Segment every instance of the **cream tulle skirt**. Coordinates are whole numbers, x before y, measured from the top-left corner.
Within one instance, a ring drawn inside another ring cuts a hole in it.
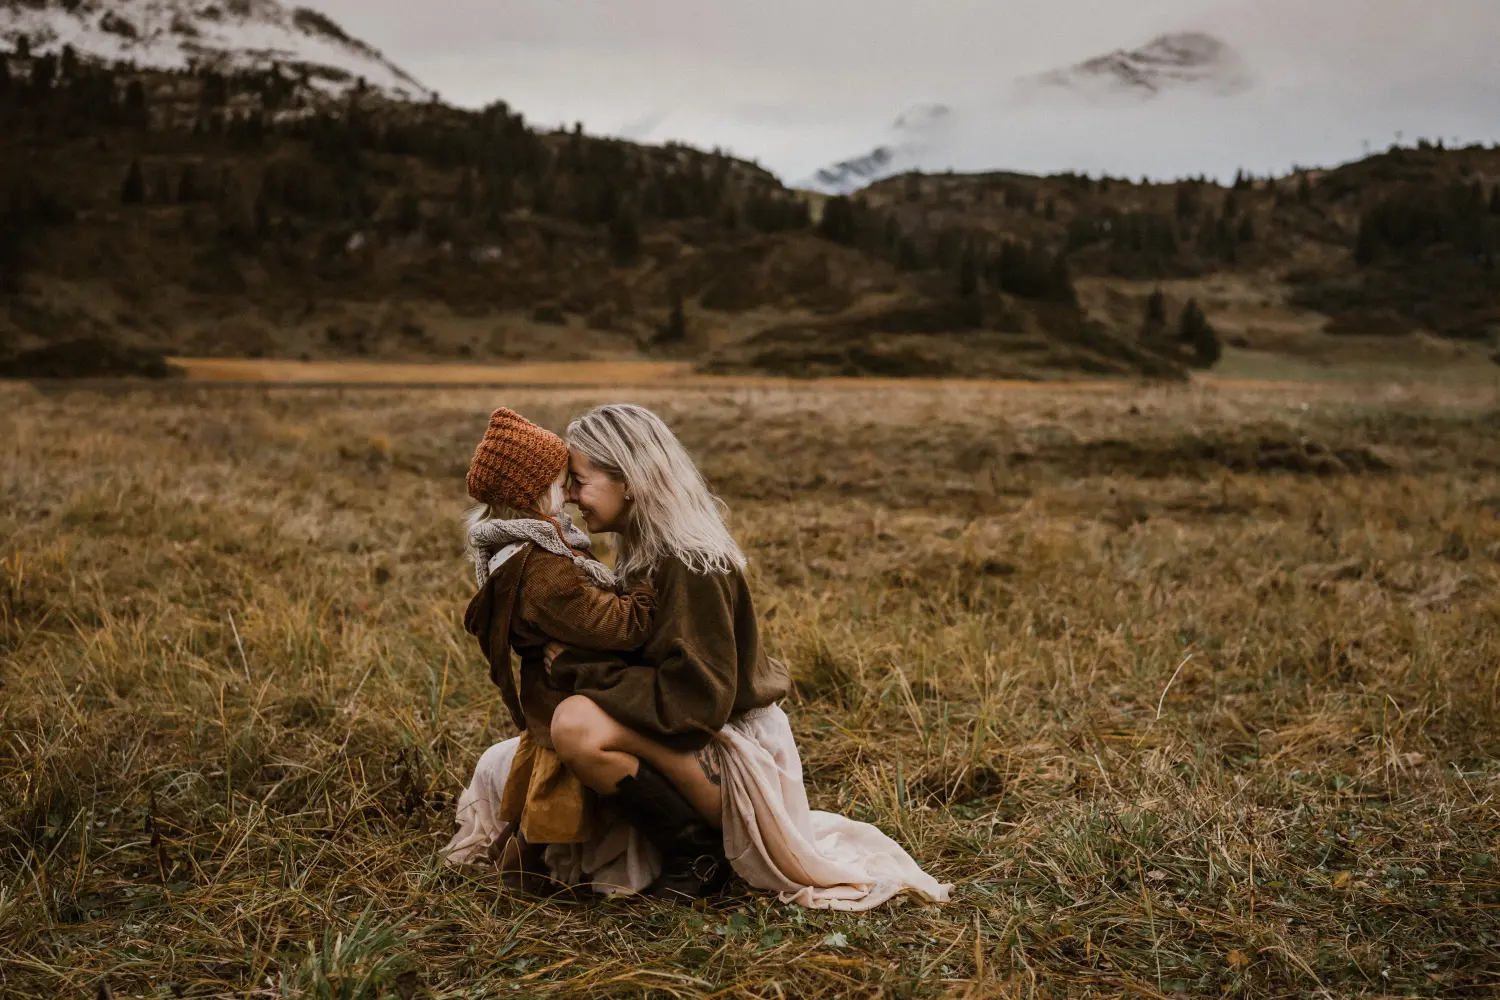
[[[746,713],[719,732],[717,747],[723,775],[723,827],[725,851],[736,872],[753,888],[777,892],[781,901],[815,908],[854,911],[870,909],[905,891],[931,902],[948,902],[951,886],[939,883],[920,868],[907,852],[873,825],[810,809],[803,783],[801,762],[786,715],[778,705]],[[545,859],[553,877],[569,884],[586,884],[604,893],[634,893],[648,887],[660,871],[660,858],[653,845],[621,819],[604,812],[594,838],[585,844],[549,845]],[[509,834],[508,825],[497,818],[519,737],[491,747],[478,761],[472,782],[459,799],[456,818],[460,829],[444,850],[449,865],[492,864],[496,846]]]

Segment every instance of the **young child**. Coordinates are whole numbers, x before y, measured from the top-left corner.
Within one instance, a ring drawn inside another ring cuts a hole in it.
[[[551,713],[568,692],[556,690],[550,683],[544,650],[549,642],[597,650],[627,651],[640,647],[650,635],[656,595],[647,581],[618,593],[612,571],[589,554],[590,539],[562,512],[569,454],[562,439],[507,408],[495,410],[466,476],[469,495],[481,505],[470,515],[468,541],[479,589],[465,613],[465,628],[476,636],[511,718],[522,732],[500,807],[501,833],[490,849],[511,887],[538,888],[545,872],[542,856],[545,845],[586,843],[593,829],[594,794],[560,764],[550,738]],[[511,663],[512,650],[520,657],[519,684]]]

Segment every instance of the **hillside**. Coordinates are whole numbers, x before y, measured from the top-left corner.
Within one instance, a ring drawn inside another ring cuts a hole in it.
[[[1228,188],[1192,179],[1164,185],[1070,175],[1043,178],[1014,174],[907,176],[876,183],[860,197],[869,210],[887,216],[901,232],[959,232],[981,257],[993,260],[1006,245],[1019,242],[1065,256],[1078,283],[1097,293],[1089,312],[1123,334],[1141,325],[1147,296],[1159,287],[1243,293],[1271,320],[1258,333],[1271,341],[1276,318],[1296,317],[1310,328],[1334,334],[1395,336],[1418,333],[1484,344],[1500,336],[1500,147],[1452,149],[1423,142],[1414,148],[1397,148],[1331,170],[1302,171],[1280,178],[1240,178]],[[1258,335],[1253,319],[1234,335],[1250,344]]]
[[[1483,343],[1497,322],[1493,254],[1500,217],[1500,153],[1488,150],[1401,149],[1328,173],[1241,182],[1233,191],[1202,182],[1153,185],[1079,177],[909,175],[877,183],[855,198],[819,199],[789,189],[759,166],[715,153],[537,131],[503,103],[475,112],[400,100],[357,82],[339,93],[285,68],[147,70],[17,45],[0,63],[0,367],[14,374],[119,368],[148,373],[152,353],[323,359],[475,360],[667,357],[699,361],[711,370],[1040,377],[1071,373],[1180,375],[1189,364],[1212,364],[1224,342],[1280,350],[1323,329],[1391,335],[1416,330]]]
[[[93,58],[127,63],[146,68],[174,70],[197,68],[226,73],[256,73],[276,68],[326,92],[341,92],[353,86],[370,86],[396,98],[426,100],[433,93],[371,46],[351,36],[326,16],[307,7],[290,8],[273,0],[140,0],[127,4],[97,0],[0,0],[0,40],[14,47],[21,39],[38,51],[56,51],[65,45]]]

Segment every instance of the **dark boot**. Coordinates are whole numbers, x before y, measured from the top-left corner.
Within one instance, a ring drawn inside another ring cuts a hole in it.
[[[517,830],[505,845],[498,862],[502,883],[510,891],[533,895],[547,895],[556,890],[557,886],[547,869],[544,859],[546,844],[531,844]]]
[[[724,854],[722,834],[705,821],[669,780],[645,761],[640,761],[637,774],[620,779],[615,794],[605,800],[659,849],[663,858],[662,873],[644,893],[652,898],[682,900],[706,897],[723,889],[733,872]]]

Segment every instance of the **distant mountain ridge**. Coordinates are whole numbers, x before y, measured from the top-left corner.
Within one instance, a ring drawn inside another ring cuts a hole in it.
[[[1249,76],[1238,53],[1222,40],[1203,32],[1184,32],[1163,35],[1133,50],[1119,50],[1083,61],[1073,66],[1024,79],[1022,85],[1090,92],[1101,95],[1126,94],[1148,99],[1174,89],[1201,87],[1224,93],[1238,92],[1249,85]]]
[[[1073,96],[1096,102],[1146,102],[1178,92],[1201,92],[1216,96],[1229,96],[1249,88],[1252,77],[1238,52],[1222,40],[1198,31],[1162,35],[1135,49],[1114,51],[1064,68],[1014,80],[1005,103],[995,108],[983,108],[983,115],[960,111],[946,104],[921,105],[897,117],[887,136],[868,152],[820,168],[799,186],[830,194],[850,194],[881,179],[910,170],[943,170],[955,165],[945,160],[948,143],[966,131],[985,128],[985,119],[1040,102]]]
[[[910,109],[898,117],[892,126],[892,143],[879,145],[868,153],[842,161],[821,169],[802,186],[829,193],[842,194],[851,193],[877,180],[911,168],[950,122],[952,110],[943,104],[928,104]]]
[[[428,100],[434,93],[370,45],[349,35],[326,15],[306,7],[291,8],[272,0],[135,0],[121,3],[103,0],[0,0],[0,38],[13,47],[23,37],[38,51],[70,45],[80,54],[109,62],[126,61],[144,67],[172,70],[196,66],[225,72],[264,71],[274,66],[306,76],[311,84],[331,93],[349,89],[362,79],[369,86],[399,100]]]

